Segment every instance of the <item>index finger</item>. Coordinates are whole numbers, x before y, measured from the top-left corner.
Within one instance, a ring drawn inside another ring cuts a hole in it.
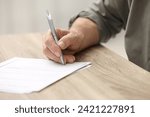
[[[56,43],[53,38],[50,31],[49,30],[46,36],[46,39],[45,44],[48,49],[54,54],[58,57],[60,57],[61,53],[61,49],[60,48]]]

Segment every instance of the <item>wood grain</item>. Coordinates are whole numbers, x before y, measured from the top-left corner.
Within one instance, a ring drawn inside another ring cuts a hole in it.
[[[92,66],[86,69],[78,71],[75,73],[55,83],[39,92],[35,92],[30,94],[18,94],[4,93],[0,93],[0,99],[150,99],[150,73],[130,62],[123,58],[106,48],[102,46],[97,45],[79,53],[76,55],[77,61],[92,61]],[[42,52],[42,34],[38,33],[34,34],[14,35],[0,36],[0,62],[16,56],[21,57],[42,58],[46,58]]]

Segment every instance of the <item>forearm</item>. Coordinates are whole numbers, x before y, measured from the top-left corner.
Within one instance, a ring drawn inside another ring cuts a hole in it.
[[[76,19],[74,23],[72,25],[70,29],[70,31],[76,31],[80,36],[82,40],[81,48],[80,49],[82,50],[93,45],[98,44],[100,40],[98,39],[100,39],[100,35],[98,31],[97,25],[92,21],[90,19],[84,18],[79,18],[77,19]]]

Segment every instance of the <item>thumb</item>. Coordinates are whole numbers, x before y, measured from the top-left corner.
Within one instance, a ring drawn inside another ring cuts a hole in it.
[[[59,39],[68,34],[70,32],[68,30],[64,30],[64,29],[57,28],[56,31],[59,38]]]
[[[73,41],[72,43],[73,39],[70,38],[72,38],[70,34],[68,34],[66,35],[59,40],[58,43],[59,47],[64,50],[65,49],[69,47],[71,44],[72,46]]]

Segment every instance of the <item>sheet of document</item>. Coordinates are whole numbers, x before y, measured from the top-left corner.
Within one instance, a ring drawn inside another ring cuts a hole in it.
[[[13,58],[1,63],[0,64],[0,92],[20,93],[30,93],[35,91],[39,91],[53,83],[76,71],[89,65],[90,65],[90,62],[76,62],[72,64],[70,64],[62,65],[49,60],[40,59],[26,58]]]

